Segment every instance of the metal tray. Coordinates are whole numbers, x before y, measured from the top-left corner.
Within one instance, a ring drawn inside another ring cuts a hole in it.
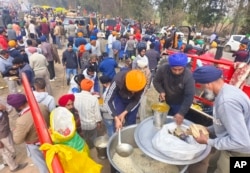
[[[135,130],[134,137],[135,141],[138,146],[145,154],[154,159],[165,163],[176,165],[188,165],[196,163],[202,160],[210,153],[211,147],[207,145],[207,146],[203,153],[202,153],[198,156],[192,160],[176,160],[166,156],[161,153],[153,148],[152,141],[152,139],[157,132],[160,130],[153,126],[153,117],[149,117],[141,122],[137,127]],[[167,123],[172,122],[174,121],[172,117],[167,116],[166,124]],[[183,124],[189,126],[193,122],[186,120],[184,120]]]

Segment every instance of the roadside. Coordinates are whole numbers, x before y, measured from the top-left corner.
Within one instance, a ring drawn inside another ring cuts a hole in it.
[[[68,92],[69,86],[66,85],[66,80],[62,79],[65,77],[64,69],[62,65],[63,64],[55,64],[56,78],[57,76],[56,81],[52,82],[51,82],[53,93],[53,95],[57,103],[58,98],[62,95]],[[39,173],[38,169],[33,164],[31,159],[27,156],[25,144],[21,144],[19,145],[15,145],[16,150],[16,154],[17,156],[15,160],[19,163],[23,163],[28,162],[28,166],[17,172],[24,173]],[[94,148],[90,150],[91,156],[97,163],[99,163],[103,165],[102,173],[110,173],[110,165],[108,159],[102,160],[101,160],[97,157],[97,153],[95,148]],[[18,116],[15,111],[16,110],[12,110],[9,116],[10,117],[10,121],[11,129],[14,129],[15,121],[16,120]],[[0,159],[0,172],[3,173],[11,173],[8,167],[4,167],[3,168],[1,156]],[[8,88],[6,87],[2,89],[0,89],[0,94],[2,98],[6,99],[8,94]],[[6,86],[5,82],[1,77],[0,80],[0,86]],[[104,128],[103,128],[99,130],[99,135],[103,135],[104,131]],[[63,51],[59,49],[59,56],[61,57]],[[20,85],[19,88],[23,93],[25,91],[24,90]]]

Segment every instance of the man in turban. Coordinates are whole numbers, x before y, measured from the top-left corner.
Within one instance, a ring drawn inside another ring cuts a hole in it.
[[[15,150],[12,135],[10,128],[9,119],[9,115],[8,113],[9,111],[6,104],[0,103],[0,152],[2,156],[3,160],[5,166],[9,166],[10,171],[13,172],[19,171],[28,165],[28,163],[18,164],[15,160]],[[0,100],[1,102],[3,101],[1,100]]]
[[[124,120],[125,120],[125,126],[136,124],[136,117],[138,110],[141,97],[144,92],[144,89],[146,85],[147,81],[145,74],[140,70],[136,69],[132,70],[126,71],[122,71],[116,74],[105,97],[105,106],[106,106],[109,113],[114,117],[115,123],[115,128],[118,129],[122,128]]]
[[[212,127],[208,127],[210,134],[214,134],[215,138],[212,139],[200,132],[200,136],[196,139],[197,143],[206,144],[216,149],[215,155],[220,157],[213,157],[213,161],[217,160],[217,169],[215,165],[210,165],[210,167],[215,167],[217,170],[212,170],[207,172],[226,173],[230,172],[230,162],[229,157],[250,157],[250,101],[247,95],[241,90],[235,86],[224,83],[222,76],[222,71],[214,66],[205,66],[198,68],[194,71],[193,76],[196,82],[201,84],[207,89],[212,91],[216,97],[215,96],[213,116],[214,118]],[[209,162],[209,158],[213,155],[210,155],[202,161],[196,164],[189,166],[189,172],[196,173],[206,173],[208,168]]]
[[[39,150],[40,144],[35,126],[30,108],[25,95],[23,94],[11,94],[7,96],[7,103],[13,107],[14,107],[17,112],[19,113],[19,117],[16,120],[15,129],[13,132],[13,139],[15,143],[16,144],[20,144],[24,142],[26,143],[27,150],[28,152],[28,156],[30,156],[33,162],[38,168],[40,173],[48,173],[48,169],[44,159],[44,157],[43,153]],[[45,105],[39,104],[39,107],[42,115],[48,127],[49,123],[49,111],[47,107]]]
[[[108,136],[111,137],[114,133],[114,128],[115,128],[113,116],[111,116],[111,115],[107,110],[107,109],[103,103],[99,102],[100,106],[100,110],[102,114],[103,118],[104,125],[105,125]],[[111,83],[112,79],[110,77],[106,76],[105,77],[104,75],[99,78],[101,84],[102,84],[104,92],[103,93],[102,98],[100,98],[101,101],[105,100],[108,89],[109,90]]]
[[[187,114],[192,103],[195,92],[195,85],[193,77],[191,71],[187,67],[188,59],[186,55],[182,53],[176,53],[169,56],[168,64],[163,65],[157,70],[154,80],[153,78],[153,83],[156,90],[160,93],[159,97],[160,101],[165,101],[171,107],[168,114],[174,116],[175,120],[178,125],[182,124],[185,114]]]
[[[74,116],[74,117],[76,124],[76,129],[79,135],[83,137],[81,128],[81,124],[79,114],[77,109],[75,109],[74,104],[75,98],[74,94],[64,94],[66,95],[62,95],[58,100],[58,102],[59,106],[67,108]]]
[[[97,136],[97,128],[100,128],[101,123],[102,119],[100,112],[99,103],[97,97],[92,95],[90,91],[94,84],[92,80],[86,78],[81,81],[80,86],[82,91],[80,93],[76,93],[75,96],[75,100],[74,104],[75,108],[79,111],[79,113],[83,135],[83,137],[86,141],[90,149],[94,147],[94,141]]]

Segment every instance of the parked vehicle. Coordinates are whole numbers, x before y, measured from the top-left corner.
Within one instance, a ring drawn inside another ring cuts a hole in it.
[[[163,26],[165,27],[162,27],[159,33],[159,34],[163,34],[162,35],[168,31],[171,31],[172,27],[170,26],[171,27],[167,26]],[[178,30],[177,28],[176,34],[181,36],[183,38],[184,37],[184,33],[179,31]]]
[[[69,26],[69,21],[71,20],[74,24],[76,20],[77,21],[83,20],[85,24],[85,20],[84,17],[79,16],[77,17],[72,17],[66,16],[68,17],[65,17],[62,23],[65,31],[66,31],[68,26]]]
[[[230,39],[228,40],[224,47],[224,51],[229,52],[233,52],[238,50],[241,43],[240,44],[241,40],[246,36],[244,35],[231,35]]]

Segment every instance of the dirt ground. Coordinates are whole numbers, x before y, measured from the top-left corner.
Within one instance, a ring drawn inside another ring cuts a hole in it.
[[[51,83],[53,91],[53,96],[54,96],[56,101],[57,101],[59,97],[63,94],[67,93],[69,88],[66,84],[65,75],[63,68],[61,64],[55,64],[56,77],[57,77],[55,81]],[[150,106],[146,105],[150,105],[155,102],[158,102],[158,94],[152,86],[151,86],[144,97],[145,97],[141,103],[141,107],[143,107],[146,109],[139,110],[140,115],[144,115],[139,117],[141,121],[149,116],[153,115],[152,114]],[[38,170],[29,157],[27,157],[26,151],[25,144],[20,144],[22,145],[17,145],[15,146],[17,155],[16,160],[18,163],[22,163],[27,162],[29,163],[27,167],[20,171],[18,172],[23,173],[38,173]],[[102,160],[98,159],[96,150],[94,147],[91,151],[91,157],[98,163],[102,164],[103,168],[101,173],[110,173],[110,164],[108,160],[109,159]],[[0,97],[4,99],[6,99],[6,98],[8,94],[8,88],[7,88],[5,83],[1,77],[0,80],[0,88],[2,86],[6,87],[0,90]],[[10,123],[12,128],[14,128],[15,121],[17,117],[15,110],[13,110],[10,115]],[[1,156],[0,158],[0,173],[10,173],[10,171],[8,167],[4,167],[2,163]],[[99,132],[100,136],[104,134],[105,132],[104,128],[102,128]],[[62,54],[62,50],[59,50],[59,52],[60,58]],[[22,87],[20,85],[19,89],[23,92],[24,91]],[[229,54],[228,59],[231,59],[231,54]]]
[[[62,78],[66,77],[65,76],[62,64],[55,64],[56,77],[57,77],[55,81],[51,83],[53,91],[53,95],[57,103],[58,98],[62,95],[68,92],[69,87],[66,84],[66,80]],[[17,157],[16,158],[17,163],[23,163],[27,162],[29,163],[27,167],[26,166],[23,170],[17,171],[20,173],[39,173],[39,172],[35,165],[34,165],[29,157],[27,157],[26,151],[25,144],[20,144],[22,145],[15,145]],[[102,160],[98,159],[96,149],[94,148],[90,150],[91,156],[97,163],[99,163],[103,165],[102,173],[110,173],[110,165],[108,159]],[[7,88],[5,83],[1,77],[0,80],[0,86],[4,86],[6,88],[0,89],[0,94],[1,98],[6,99],[6,98],[8,94],[8,88]],[[16,114],[15,110],[12,110],[9,116],[10,118],[10,123],[12,128],[14,128],[15,121],[18,115]],[[0,157],[0,173],[10,173],[10,171],[8,167],[3,167],[1,156]],[[105,132],[104,128],[103,128],[99,131],[98,135],[103,135]],[[24,90],[20,85],[19,89],[23,92],[24,92]],[[59,52],[60,58],[62,54],[62,53],[61,49]]]

